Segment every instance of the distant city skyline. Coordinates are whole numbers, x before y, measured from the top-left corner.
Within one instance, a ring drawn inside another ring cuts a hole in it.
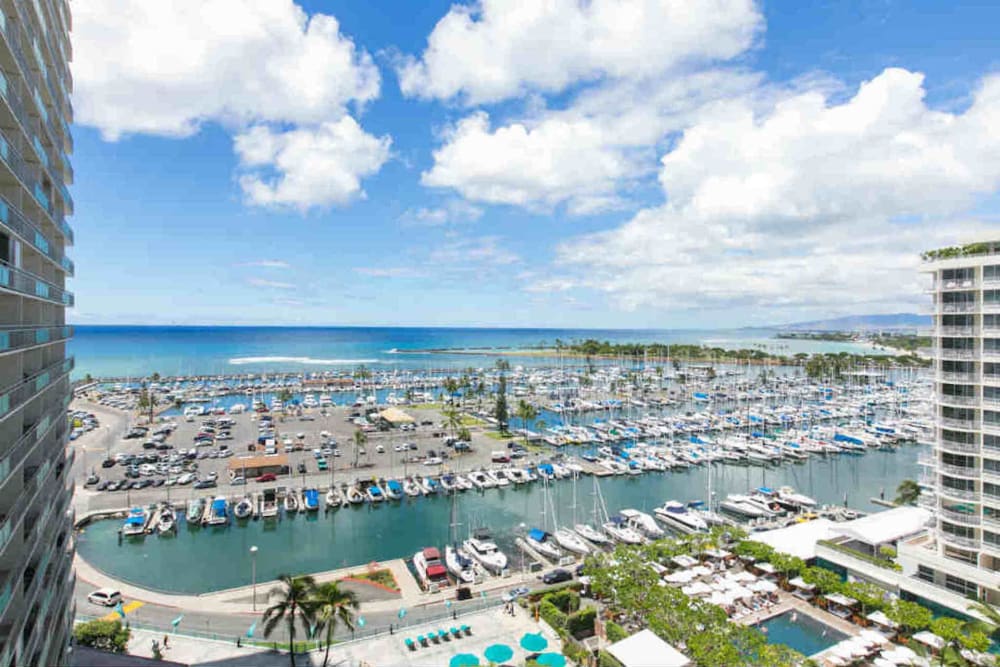
[[[535,3],[385,3],[261,0],[158,3],[91,0],[74,5],[75,262],[81,268],[68,286],[78,297],[67,318],[81,324],[370,325],[608,328],[684,328],[758,326],[859,314],[916,312],[924,302],[918,255],[921,250],[994,236],[1000,219],[1000,78],[993,34],[1000,8],[864,1],[818,5],[738,1],[645,3],[630,13],[611,1]]]

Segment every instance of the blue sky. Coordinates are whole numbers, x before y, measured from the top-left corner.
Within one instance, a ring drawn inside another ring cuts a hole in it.
[[[76,323],[357,324],[610,327],[691,327],[760,324],[856,313],[913,311],[922,301],[916,253],[928,247],[998,234],[996,191],[1000,182],[1000,78],[994,33],[1000,6],[919,2],[752,3],[746,0],[487,2],[474,4],[350,1],[220,0],[162,3],[92,0],[74,3],[75,202]]]

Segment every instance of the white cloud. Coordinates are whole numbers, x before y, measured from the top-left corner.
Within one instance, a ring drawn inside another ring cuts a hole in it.
[[[688,0],[520,0],[484,0],[472,5],[454,4],[429,35],[427,47],[420,59],[406,58],[398,70],[403,94],[428,98],[450,99],[459,95],[471,104],[496,101],[533,91],[560,92],[575,82],[609,78],[651,78],[693,63],[730,59],[750,47],[763,27],[763,19],[752,0],[715,0],[693,3]]]
[[[688,128],[672,150],[663,157],[660,178],[668,199],[663,205],[643,210],[619,228],[570,240],[558,248],[558,260],[566,274],[556,278],[602,291],[624,308],[709,308],[758,307],[771,309],[842,308],[858,312],[920,302],[917,252],[989,232],[990,225],[959,217],[977,200],[1000,188],[1000,77],[987,78],[963,113],[940,113],[925,106],[922,75],[890,68],[862,86],[852,98],[834,105],[819,92],[799,91],[778,97],[764,114],[741,100],[718,106]]]
[[[503,248],[500,244],[501,239],[495,235],[469,238],[455,238],[438,245],[430,252],[428,260],[429,265],[440,267],[443,271],[452,268],[465,267],[471,270],[485,270],[491,267],[507,267],[521,262],[519,255]]]
[[[235,138],[235,149],[244,172],[238,180],[249,203],[267,207],[289,206],[303,209],[343,204],[362,193],[361,179],[377,172],[389,157],[391,140],[388,136],[378,137],[367,134],[351,116],[344,116],[339,121],[323,123],[315,127],[297,129],[281,132],[258,124]]]
[[[296,285],[291,283],[255,278],[252,278],[247,281],[251,286],[264,288],[284,290],[292,290],[296,289]]]
[[[354,269],[355,272],[366,276],[380,278],[419,278],[427,275],[424,271],[411,267],[395,266],[397,267],[358,267]]]
[[[286,269],[290,268],[290,264],[282,260],[258,260],[260,261],[255,261],[243,263],[241,266],[280,269]]]
[[[443,206],[433,207],[419,207],[405,211],[400,220],[403,224],[415,226],[437,227],[452,224],[477,221],[483,214],[483,209],[460,199],[448,200]]]
[[[241,124],[253,122],[317,123],[342,117],[349,103],[362,104],[378,97],[380,76],[370,56],[340,32],[336,17],[320,14],[310,17],[291,0],[173,0],[165,3],[142,0],[87,0],[74,3],[74,100],[77,122],[97,127],[112,141],[129,132],[186,137],[197,131],[200,124],[207,121]]]
[[[445,131],[442,144],[434,153],[434,165],[422,175],[422,183],[429,187],[453,189],[467,199],[492,204],[507,204],[531,208],[547,208],[566,203],[570,214],[589,214],[623,207],[622,190],[656,170],[656,154],[653,148],[663,137],[693,121],[697,114],[722,100],[746,95],[760,82],[757,75],[736,71],[710,70],[673,79],[650,82],[621,82],[589,89],[579,94],[565,110],[539,110],[526,118],[493,128],[486,112],[475,112]]]

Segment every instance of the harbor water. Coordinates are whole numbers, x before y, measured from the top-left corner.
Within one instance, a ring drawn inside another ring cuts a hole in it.
[[[178,534],[162,537],[155,535],[118,541],[119,520],[97,521],[79,532],[77,547],[78,553],[95,567],[117,578],[147,588],[177,593],[196,594],[251,584],[250,546],[257,546],[257,581],[267,581],[283,573],[298,574],[358,566],[359,571],[370,562],[410,556],[425,546],[442,546],[450,540],[451,498],[430,496],[379,505],[348,507],[327,513],[301,514],[275,521],[234,522],[225,527],[191,527],[181,519]],[[905,445],[896,450],[869,450],[862,455],[814,456],[800,464],[787,463],[779,467],[716,465],[712,468],[712,488],[715,499],[763,485],[775,488],[788,484],[826,504],[845,504],[868,512],[883,509],[868,502],[882,491],[891,500],[900,481],[919,477],[917,458],[923,446]],[[552,516],[542,516],[544,492],[540,482],[519,487],[459,493],[456,497],[459,539],[473,528],[488,527],[509,558],[512,571],[524,565],[513,543],[520,530],[551,524]],[[669,499],[688,501],[707,498],[709,468],[695,467],[689,470],[600,479],[600,489],[609,513],[628,507],[649,511]],[[560,525],[573,524],[573,482],[562,479],[549,485]],[[576,518],[594,523],[595,498],[592,478],[583,476],[576,485]],[[175,489],[172,500],[185,502],[195,491]],[[221,488],[220,493],[233,494],[237,491]]]

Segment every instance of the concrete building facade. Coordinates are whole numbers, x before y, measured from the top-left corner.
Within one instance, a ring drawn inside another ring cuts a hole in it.
[[[72,455],[66,449],[71,360],[66,357],[66,344],[73,331],[65,323],[65,309],[74,302],[65,285],[75,268],[65,253],[74,236],[66,220],[74,208],[68,189],[74,175],[68,157],[73,147],[71,135],[70,10],[67,0],[0,0],[0,666],[65,664],[73,615],[72,526]]]

